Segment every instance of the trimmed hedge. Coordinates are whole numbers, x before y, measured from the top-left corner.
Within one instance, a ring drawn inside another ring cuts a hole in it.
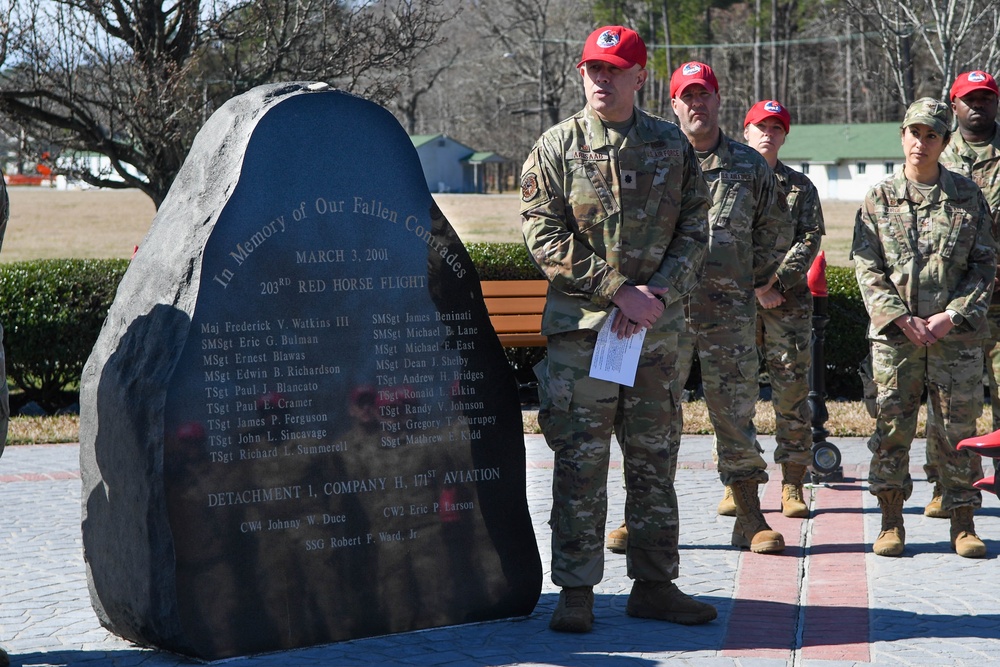
[[[0,265],[0,321],[3,325],[8,378],[27,400],[35,401],[50,412],[62,407],[64,391],[75,389],[128,264],[128,260],[92,260],[65,259],[21,262]],[[827,267],[829,293],[825,351],[827,395],[852,399],[861,399],[861,384],[856,370],[869,349],[865,337],[868,319],[851,268]],[[482,280],[538,279],[541,275],[531,261],[523,243],[471,243],[466,247]],[[532,367],[545,355],[543,348],[507,348],[506,352],[519,382],[526,385],[534,381]]]
[[[64,259],[28,261],[0,265],[0,321],[3,325],[8,379],[24,393],[24,399],[36,402],[49,412],[61,407],[63,389],[77,387],[85,363],[96,341],[121,279],[128,265],[128,260],[91,260]]]
[[[851,267],[828,267],[826,271],[829,297],[827,302],[829,321],[826,331],[824,350],[826,370],[826,393],[830,396],[858,400],[862,398],[862,384],[858,374],[859,365],[869,351],[869,345],[866,337],[869,318],[861,297],[854,271]]]
[[[526,247],[523,243],[471,243],[466,246],[481,280],[529,280],[545,278],[538,268],[532,263]],[[546,347],[517,347],[504,349],[517,381],[524,389],[536,382],[533,367],[545,357]],[[522,396],[531,396],[530,392]]]
[[[539,270],[532,262],[526,247],[523,243],[468,243],[466,248],[481,280],[528,280],[545,278]]]
[[[829,320],[826,330],[824,352],[826,367],[826,393],[830,396],[856,400],[861,399],[862,387],[857,373],[860,362],[869,353],[866,335],[868,318],[852,268],[846,267],[827,267],[826,273],[829,295],[827,304]],[[531,261],[525,246],[520,243],[469,243],[467,248],[481,280],[539,279],[543,276]],[[544,348],[509,348],[507,354],[519,381],[525,384],[534,380],[531,368],[544,354]],[[697,386],[697,359],[688,387]]]

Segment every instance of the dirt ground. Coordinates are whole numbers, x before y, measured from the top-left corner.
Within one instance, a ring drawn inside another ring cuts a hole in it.
[[[128,258],[144,237],[156,212],[150,199],[138,190],[83,190],[61,191],[30,187],[9,188],[11,215],[0,261],[7,262],[44,258]],[[455,228],[464,242],[521,242],[519,215],[519,194],[491,195],[441,194],[434,197],[442,211]],[[858,202],[824,202],[827,231],[824,247],[829,265],[847,266],[854,216],[858,207]]]
[[[73,258],[129,258],[146,233],[156,211],[151,199],[137,190],[73,190],[63,191],[34,187],[9,187],[10,219],[4,241],[0,261],[11,262],[32,259]]]

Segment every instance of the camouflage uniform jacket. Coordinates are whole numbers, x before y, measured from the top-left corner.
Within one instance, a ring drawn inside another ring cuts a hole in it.
[[[972,179],[981,188],[993,215],[995,235],[1000,229],[1000,125],[995,125],[994,137],[989,145],[980,151],[970,145],[961,135],[960,131],[953,132],[949,142],[939,159],[940,163],[951,171]]]
[[[716,149],[701,158],[701,168],[712,194],[709,249],[703,278],[689,298],[690,316],[693,322],[699,324],[727,322],[754,323],[756,316],[756,300],[752,290],[767,283],[787,251],[792,237],[792,223],[788,216],[786,200],[778,185],[774,172],[757,151],[720,133],[721,139]]]
[[[971,146],[961,135],[960,131],[953,132],[949,142],[939,159],[940,163],[948,169],[972,179],[982,190],[993,216],[993,235],[1000,243],[1000,125],[995,124],[993,138],[989,145],[981,149]],[[993,306],[990,316],[996,326],[1000,326],[1000,293],[995,288],[992,302]]]
[[[817,189],[811,181],[803,174],[790,168],[779,160],[774,171],[781,191],[785,194],[790,217],[794,222],[794,235],[789,249],[777,270],[778,285],[783,292],[801,292],[803,288],[808,288],[807,273],[819,251],[822,237],[825,233],[824,219]]]
[[[852,250],[856,274],[863,299],[871,320],[868,335],[871,340],[902,342],[906,337],[893,321],[904,314],[925,318],[951,308],[965,319],[948,336],[953,339],[982,340],[988,336],[986,318],[996,267],[996,245],[991,232],[992,222],[988,205],[979,188],[973,181],[942,168],[939,182],[941,197],[936,204],[927,201],[905,177],[901,169],[872,188],[857,215]]]
[[[690,292],[699,279],[706,251],[709,194],[690,143],[676,125],[635,109],[635,121],[619,149],[615,149],[600,118],[589,107],[549,129],[536,143],[522,169],[522,230],[530,256],[550,282],[540,331],[547,335],[581,329],[600,329],[610,311],[611,298],[623,284],[666,287],[664,312],[654,326],[655,331],[679,331],[683,328],[682,297]]]

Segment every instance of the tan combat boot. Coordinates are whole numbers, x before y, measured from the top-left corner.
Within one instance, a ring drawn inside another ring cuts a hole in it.
[[[717,514],[721,516],[736,516],[737,509],[733,497],[732,487],[728,486],[724,486],[724,495],[717,508]]]
[[[732,536],[732,545],[742,548],[748,548],[755,553],[777,553],[783,551],[785,546],[783,536],[778,532],[771,529],[764,518],[760,506],[760,501],[757,492],[757,482],[753,480],[742,480],[732,484],[733,498],[737,508],[737,513]]]
[[[782,498],[781,502],[783,515],[792,518],[809,518],[809,508],[803,498],[803,482],[806,470],[805,466],[793,463],[782,463]]]
[[[623,521],[620,527],[609,532],[606,539],[606,548],[610,551],[617,554],[625,554],[628,540],[628,530],[625,522]]]
[[[881,556],[898,556],[903,553],[905,542],[905,531],[902,512],[904,500],[903,491],[898,489],[893,489],[881,492],[877,496],[882,516],[881,531],[873,546],[874,553]]]
[[[974,509],[971,505],[956,508],[950,512],[951,526],[950,532],[952,548],[960,556],[967,558],[983,558],[986,554],[986,546],[976,534],[973,517]]]
[[[944,510],[942,504],[943,492],[943,488],[940,482],[935,482],[933,490],[933,495],[932,499],[926,506],[924,510],[924,515],[931,518],[949,518],[952,512]]]
[[[549,626],[551,630],[561,632],[585,633],[591,631],[594,619],[593,610],[594,599],[593,588],[589,586],[582,587],[565,587],[561,590],[556,608],[550,620]]]

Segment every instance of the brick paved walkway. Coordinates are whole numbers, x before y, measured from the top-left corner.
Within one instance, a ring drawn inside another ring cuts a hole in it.
[[[628,618],[623,611],[630,584],[624,574],[624,557],[608,554],[605,578],[596,591],[596,630],[585,636],[552,634],[546,625],[558,594],[547,578],[536,610],[528,618],[431,630],[227,661],[226,665],[308,666],[388,664],[465,666],[482,665],[532,665],[638,667],[665,665],[708,667],[837,667],[843,665],[979,665],[1000,663],[1000,611],[996,584],[1000,551],[1000,500],[988,495],[976,524],[990,551],[987,560],[962,560],[949,550],[947,521],[923,518],[922,509],[931,491],[922,476],[923,441],[914,444],[912,474],[919,481],[906,507],[907,551],[901,559],[878,558],[869,552],[879,524],[878,508],[863,482],[869,455],[861,439],[834,440],[844,454],[846,482],[811,490],[813,517],[807,521],[787,519],[777,511],[781,487],[774,481],[764,488],[763,503],[773,527],[782,531],[789,546],[782,556],[753,555],[728,546],[733,519],[714,515],[722,491],[710,459],[711,438],[685,436],[676,483],[681,501],[681,589],[719,607],[719,619],[705,626],[688,627]],[[74,444],[8,448],[0,462],[0,642],[11,652],[13,665],[103,665],[156,667],[189,663],[178,656],[136,647],[102,630],[90,606],[81,552],[78,448]],[[529,504],[544,565],[548,563],[548,515],[551,471],[550,455],[540,436],[527,437]],[[624,499],[618,463],[609,471],[609,529],[620,523]],[[761,439],[769,457],[774,441]]]

